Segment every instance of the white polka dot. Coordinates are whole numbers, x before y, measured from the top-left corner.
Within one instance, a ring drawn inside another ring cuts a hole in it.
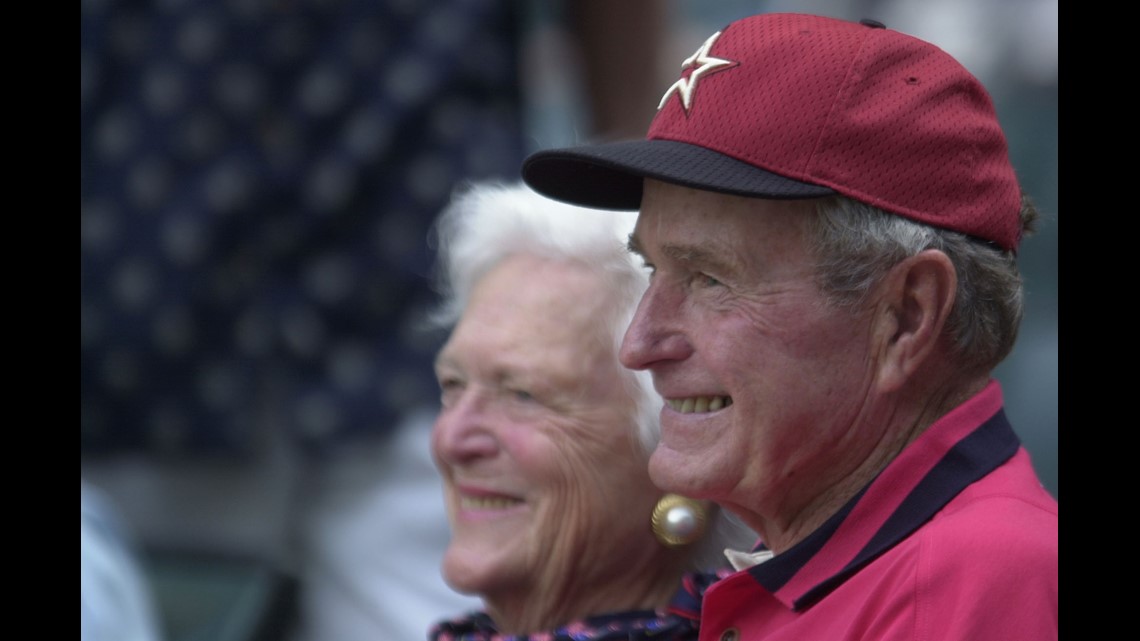
[[[156,290],[157,280],[153,267],[148,261],[136,257],[125,259],[120,263],[113,279],[112,286],[115,299],[122,308],[131,311],[139,311],[151,304]]]
[[[185,213],[171,214],[162,223],[161,235],[162,247],[165,258],[172,264],[181,267],[188,267],[198,264],[203,257],[206,247],[205,232],[201,221],[195,216]]]
[[[241,208],[246,204],[252,190],[251,179],[247,168],[244,163],[234,160],[225,162],[213,169],[207,179],[205,187],[206,198],[210,208],[217,213],[228,213]]]
[[[128,197],[137,208],[145,210],[157,208],[164,200],[169,189],[170,177],[165,161],[161,158],[148,156],[139,160],[130,168],[127,179],[127,185]]]
[[[294,307],[284,312],[281,319],[281,335],[287,347],[293,354],[307,358],[312,358],[317,356],[323,347],[325,335],[325,330],[323,324],[314,312],[306,307]]]
[[[137,133],[137,126],[133,114],[122,108],[117,108],[106,113],[95,125],[95,148],[100,156],[106,160],[120,160],[128,154],[136,143]]]
[[[118,244],[120,229],[115,207],[109,202],[102,200],[98,201],[84,201],[81,206],[81,247],[83,251],[95,254],[105,254],[111,252]]]
[[[355,155],[358,160],[366,161],[374,158],[390,144],[391,128],[388,123],[381,120],[372,112],[371,108],[363,108],[353,115],[344,131],[344,143],[347,149]]]
[[[307,177],[305,188],[305,201],[315,211],[325,213],[332,211],[344,206],[351,195],[355,184],[355,178],[352,168],[346,163],[335,159],[327,158],[318,163]]]
[[[222,40],[221,26],[213,16],[200,15],[186,19],[182,24],[176,36],[177,49],[187,62],[200,63],[212,58],[216,55]]]
[[[216,410],[222,410],[233,406],[241,391],[240,380],[237,375],[228,364],[210,364],[202,366],[199,370],[196,383],[198,396],[206,407]]]
[[[347,258],[341,255],[322,256],[306,266],[302,278],[306,292],[313,299],[324,304],[332,304],[344,301],[351,293],[355,284],[353,269]]]
[[[466,28],[463,18],[455,8],[447,4],[441,4],[434,8],[426,21],[425,31],[429,45],[439,49],[451,49],[464,35]]]
[[[186,96],[185,80],[179,67],[168,64],[156,64],[147,68],[142,77],[141,84],[142,99],[152,113],[162,116],[169,116],[181,110],[185,104]]]
[[[385,73],[383,80],[386,94],[395,103],[406,105],[415,104],[423,99],[434,82],[437,73],[432,66],[425,61],[417,57],[405,56],[407,57],[393,59],[389,69]]]
[[[299,99],[304,109],[313,116],[323,116],[328,115],[342,106],[347,98],[349,88],[348,83],[341,70],[336,67],[326,64],[320,64],[309,70],[301,83]]]

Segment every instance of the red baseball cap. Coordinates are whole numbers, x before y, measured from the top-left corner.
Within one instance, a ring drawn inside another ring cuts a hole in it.
[[[644,177],[709,191],[761,198],[786,199],[819,197],[837,193],[923,223],[958,231],[1015,251],[1021,236],[1020,209],[1021,192],[991,98],[978,79],[939,47],[871,21],[854,22],[802,14],[772,13],[737,20],[711,36],[683,65],[681,78],[665,91],[646,138],[540,151],[529,155],[522,167],[523,180],[536,191],[559,200],[602,209],[638,209]]]

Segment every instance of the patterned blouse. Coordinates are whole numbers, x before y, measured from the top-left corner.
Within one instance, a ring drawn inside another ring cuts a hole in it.
[[[683,578],[682,584],[667,607],[659,610],[636,610],[588,617],[548,631],[518,635],[500,633],[491,619],[485,612],[475,612],[460,618],[435,624],[427,637],[432,641],[694,641],[698,638],[701,599],[710,584],[732,573],[732,569],[722,569],[715,572],[686,574]]]

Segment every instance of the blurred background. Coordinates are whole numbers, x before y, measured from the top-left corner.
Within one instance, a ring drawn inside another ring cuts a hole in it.
[[[153,600],[160,639],[325,641],[422,638],[425,622],[473,604],[441,592],[437,564],[447,537],[426,439],[436,395],[430,363],[441,338],[417,331],[417,320],[431,303],[428,225],[459,182],[476,178],[517,179],[520,159],[530,151],[612,137],[641,137],[659,98],[688,56],[714,31],[738,17],[760,12],[799,11],[852,19],[869,17],[942,46],[980,77],[993,96],[1020,179],[1044,215],[1039,230],[1021,249],[1028,307],[1017,348],[996,373],[1007,394],[1007,412],[1053,496],[1058,495],[1057,132],[1057,0],[836,0],[559,2],[270,0],[82,0],[81,22],[81,477],[117,513]]]

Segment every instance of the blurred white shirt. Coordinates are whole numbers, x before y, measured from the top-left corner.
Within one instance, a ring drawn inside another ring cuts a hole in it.
[[[150,587],[139,563],[127,532],[116,509],[102,493],[81,479],[81,641],[162,641]]]

